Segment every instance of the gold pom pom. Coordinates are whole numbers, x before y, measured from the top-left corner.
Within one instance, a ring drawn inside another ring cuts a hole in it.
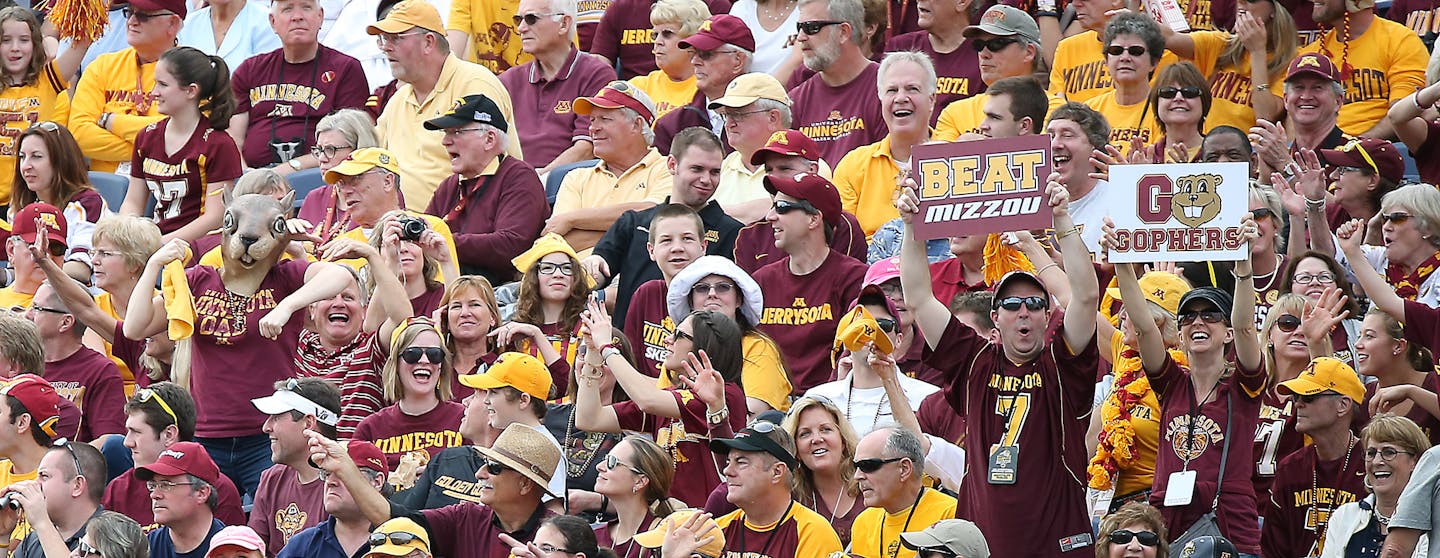
[[[1035,269],[1033,265],[1024,254],[1017,249],[1003,242],[1000,234],[990,234],[987,239],[983,252],[984,268],[984,278],[987,284],[994,284],[1011,271],[1022,270],[1034,273]]]
[[[55,0],[50,7],[49,19],[54,25],[60,37],[85,42],[92,42],[99,39],[108,23],[108,0]]]

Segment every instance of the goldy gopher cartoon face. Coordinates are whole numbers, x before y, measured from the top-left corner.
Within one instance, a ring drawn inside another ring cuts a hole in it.
[[[1177,177],[1174,195],[1172,199],[1172,212],[1176,220],[1190,227],[1198,227],[1216,217],[1221,212],[1221,201],[1217,192],[1223,178],[1217,174],[1199,174]]]

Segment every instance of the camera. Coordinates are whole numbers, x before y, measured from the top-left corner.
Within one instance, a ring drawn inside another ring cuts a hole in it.
[[[0,508],[15,510],[21,509],[21,504],[15,493],[7,493],[0,497]]]
[[[427,222],[421,218],[408,215],[401,215],[397,219],[400,229],[400,239],[405,241],[418,242],[425,231],[429,228]]]

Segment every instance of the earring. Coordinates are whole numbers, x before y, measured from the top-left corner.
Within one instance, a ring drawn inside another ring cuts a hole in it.
[[[632,486],[632,494],[638,493],[639,488],[635,486]]]

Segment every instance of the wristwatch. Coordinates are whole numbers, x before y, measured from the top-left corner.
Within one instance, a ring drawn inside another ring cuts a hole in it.
[[[293,170],[298,171],[303,170],[303,166],[298,158],[291,158],[287,163]]]
[[[708,424],[712,426],[717,426],[724,423],[724,422],[728,417],[728,407],[714,413],[707,412],[706,417]]]
[[[601,349],[602,362],[606,362],[610,357],[621,354],[621,351],[613,345],[607,345]]]

